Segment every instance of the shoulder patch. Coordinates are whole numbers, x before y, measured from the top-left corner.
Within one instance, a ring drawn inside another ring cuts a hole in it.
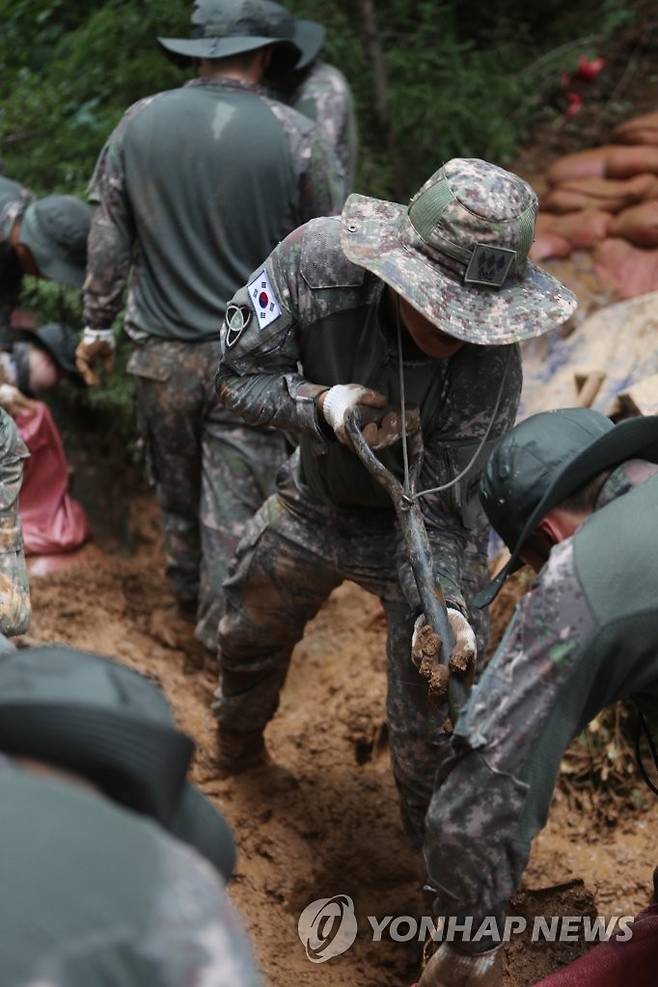
[[[263,328],[268,326],[281,315],[281,309],[277,298],[271,285],[268,274],[265,268],[247,285],[249,297],[259,324]]]
[[[238,342],[242,334],[249,324],[253,315],[252,310],[247,306],[230,303],[227,308],[225,319],[225,335],[224,339],[226,347],[230,349]]]
[[[328,217],[309,221],[304,229],[304,237],[301,251],[300,274],[310,289],[355,288],[363,284],[365,276],[365,269],[351,262],[343,252],[340,241],[341,229],[341,217]]]

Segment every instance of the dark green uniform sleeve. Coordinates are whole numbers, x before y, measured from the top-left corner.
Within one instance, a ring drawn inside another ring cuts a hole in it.
[[[500,913],[518,887],[534,835],[545,824],[560,764],[568,743],[602,707],[641,686],[642,669],[624,669],[623,687],[610,668],[602,668],[591,645],[596,623],[577,576],[571,539],[555,548],[531,591],[521,600],[502,643],[472,695],[455,729],[453,761],[439,770],[427,818],[425,852],[430,884],[436,892],[437,913],[482,916]]]
[[[336,154],[318,125],[310,126],[308,121],[289,107],[270,99],[269,105],[272,112],[278,120],[287,136],[289,142],[292,162],[297,174],[299,226],[317,217],[335,215],[341,212],[345,199],[344,183],[339,162]]]
[[[124,130],[133,108],[123,119],[109,138],[98,159],[88,192],[89,200],[97,206],[93,216],[88,240],[87,273],[83,291],[85,323],[96,330],[109,329],[122,308],[124,292],[130,271],[135,233],[131,208],[126,189],[123,170],[121,149]]]
[[[299,257],[304,231],[300,228],[289,235],[272,253],[263,268],[280,311],[279,317],[265,327],[259,323],[258,303],[254,301],[248,286],[239,290],[229,304],[221,338],[222,354],[215,384],[222,402],[251,425],[275,427],[295,435],[309,433],[321,442],[325,441],[314,398],[326,388],[305,379],[298,369],[301,356],[295,314],[298,300],[295,274],[299,267]],[[256,281],[260,271],[255,271],[249,283]]]

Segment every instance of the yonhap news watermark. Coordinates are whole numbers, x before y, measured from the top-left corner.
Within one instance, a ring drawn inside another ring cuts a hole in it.
[[[438,943],[456,941],[502,943],[510,942],[514,937],[529,934],[531,943],[580,942],[594,944],[614,939],[618,942],[628,942],[633,936],[633,916],[544,915],[531,918],[520,915],[509,915],[501,920],[494,916],[475,919],[471,917],[442,919],[438,921],[432,916],[386,915],[380,917],[367,915],[368,929],[362,924],[365,935],[373,942],[389,941],[400,943],[432,941]],[[328,898],[320,898],[310,903],[302,912],[298,921],[298,933],[309,960],[314,963],[326,962],[348,951],[356,941],[359,925],[353,899],[344,893]]]

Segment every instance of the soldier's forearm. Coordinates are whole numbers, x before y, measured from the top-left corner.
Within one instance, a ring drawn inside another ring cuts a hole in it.
[[[87,274],[84,287],[84,312],[85,324],[93,329],[100,330],[110,328],[123,306],[123,296],[130,271],[132,255],[132,237],[126,223],[116,221],[105,214],[101,205],[94,216],[88,242]]]
[[[310,383],[298,374],[273,374],[259,373],[240,375],[222,361],[216,377],[216,389],[221,401],[225,406],[238,414],[250,425],[275,427],[297,435],[308,433],[325,442],[315,398],[327,389],[323,386]]]
[[[529,845],[522,837],[520,821],[527,790],[523,784],[511,776],[491,769],[484,754],[473,750],[454,765],[447,775],[439,771],[427,816],[424,852],[429,884],[435,894],[436,914],[482,916],[500,914],[518,886],[528,857]]]

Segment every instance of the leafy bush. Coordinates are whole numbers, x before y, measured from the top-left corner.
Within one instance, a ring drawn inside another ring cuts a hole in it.
[[[627,23],[642,0],[582,0],[577,6],[567,0],[548,0],[540,5],[513,0],[489,4],[470,0],[371,0],[384,69],[383,91],[374,84],[371,43],[364,33],[363,10],[366,0],[288,0],[294,13],[324,22],[329,30],[325,57],[342,69],[354,88],[361,135],[361,152],[357,191],[401,201],[409,197],[441,162],[452,156],[477,156],[507,163],[544,106],[546,90],[556,84],[563,62],[582,46],[595,44]],[[103,142],[128,106],[146,94],[179,85],[187,75],[166,59],[155,41],[158,35],[188,35],[190,0],[42,0],[0,0],[0,153],[6,172],[42,195],[57,190],[83,194]],[[27,298],[46,318],[73,303],[58,288],[30,285]],[[130,401],[130,389],[115,380],[104,394],[92,398],[103,403]],[[119,420],[127,418],[123,404]]]

